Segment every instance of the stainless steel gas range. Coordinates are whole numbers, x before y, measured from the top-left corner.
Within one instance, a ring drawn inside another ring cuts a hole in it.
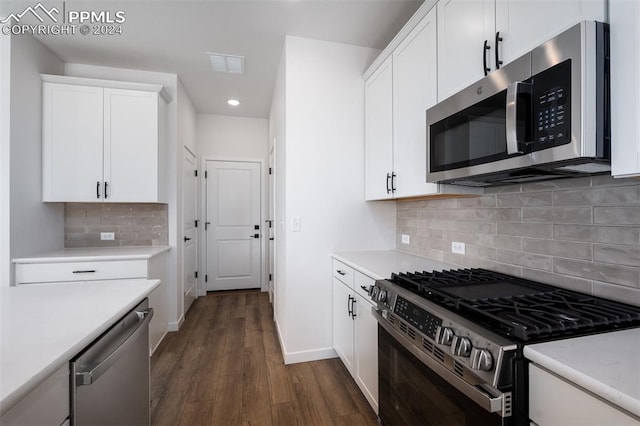
[[[382,425],[529,425],[528,410],[528,362],[523,356],[523,349],[526,344],[640,326],[640,308],[503,274],[481,269],[462,269],[439,272],[407,273],[393,274],[390,280],[379,280],[369,290],[369,295],[376,304],[372,312],[378,321],[379,399],[379,416]]]

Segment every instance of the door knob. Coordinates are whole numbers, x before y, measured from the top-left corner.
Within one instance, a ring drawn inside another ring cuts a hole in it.
[[[250,238],[254,238],[257,239],[261,236],[258,234],[254,234],[250,236]]]

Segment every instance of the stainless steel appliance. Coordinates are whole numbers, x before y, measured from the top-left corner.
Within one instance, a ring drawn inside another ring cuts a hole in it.
[[[79,426],[88,425],[150,425],[150,402],[149,397],[150,377],[148,325],[153,315],[153,309],[148,307],[148,299],[145,299],[116,323],[71,361],[71,424]]]
[[[427,110],[427,181],[472,186],[486,186],[510,183],[518,183],[607,172],[610,168],[609,47],[608,24],[585,21],[573,27],[458,93]]]
[[[528,363],[522,354],[525,344],[640,326],[640,308],[481,269],[464,269],[429,273],[409,273],[393,274],[390,280],[378,280],[368,293],[377,305],[371,311],[378,321],[379,403],[379,416],[382,424],[387,426],[414,425],[528,425]]]

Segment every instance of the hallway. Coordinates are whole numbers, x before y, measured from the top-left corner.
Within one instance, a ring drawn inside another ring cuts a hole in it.
[[[377,418],[339,358],[284,366],[268,294],[255,291],[212,293],[195,301],[180,332],[169,333],[151,359],[151,411],[152,425],[267,425],[351,425],[377,425]]]

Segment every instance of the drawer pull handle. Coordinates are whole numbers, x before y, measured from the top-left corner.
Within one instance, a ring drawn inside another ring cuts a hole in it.
[[[95,270],[76,270],[71,272],[74,274],[89,273],[94,273],[97,271]]]
[[[338,269],[338,270],[335,271],[342,276],[346,275],[347,274],[343,271]]]

